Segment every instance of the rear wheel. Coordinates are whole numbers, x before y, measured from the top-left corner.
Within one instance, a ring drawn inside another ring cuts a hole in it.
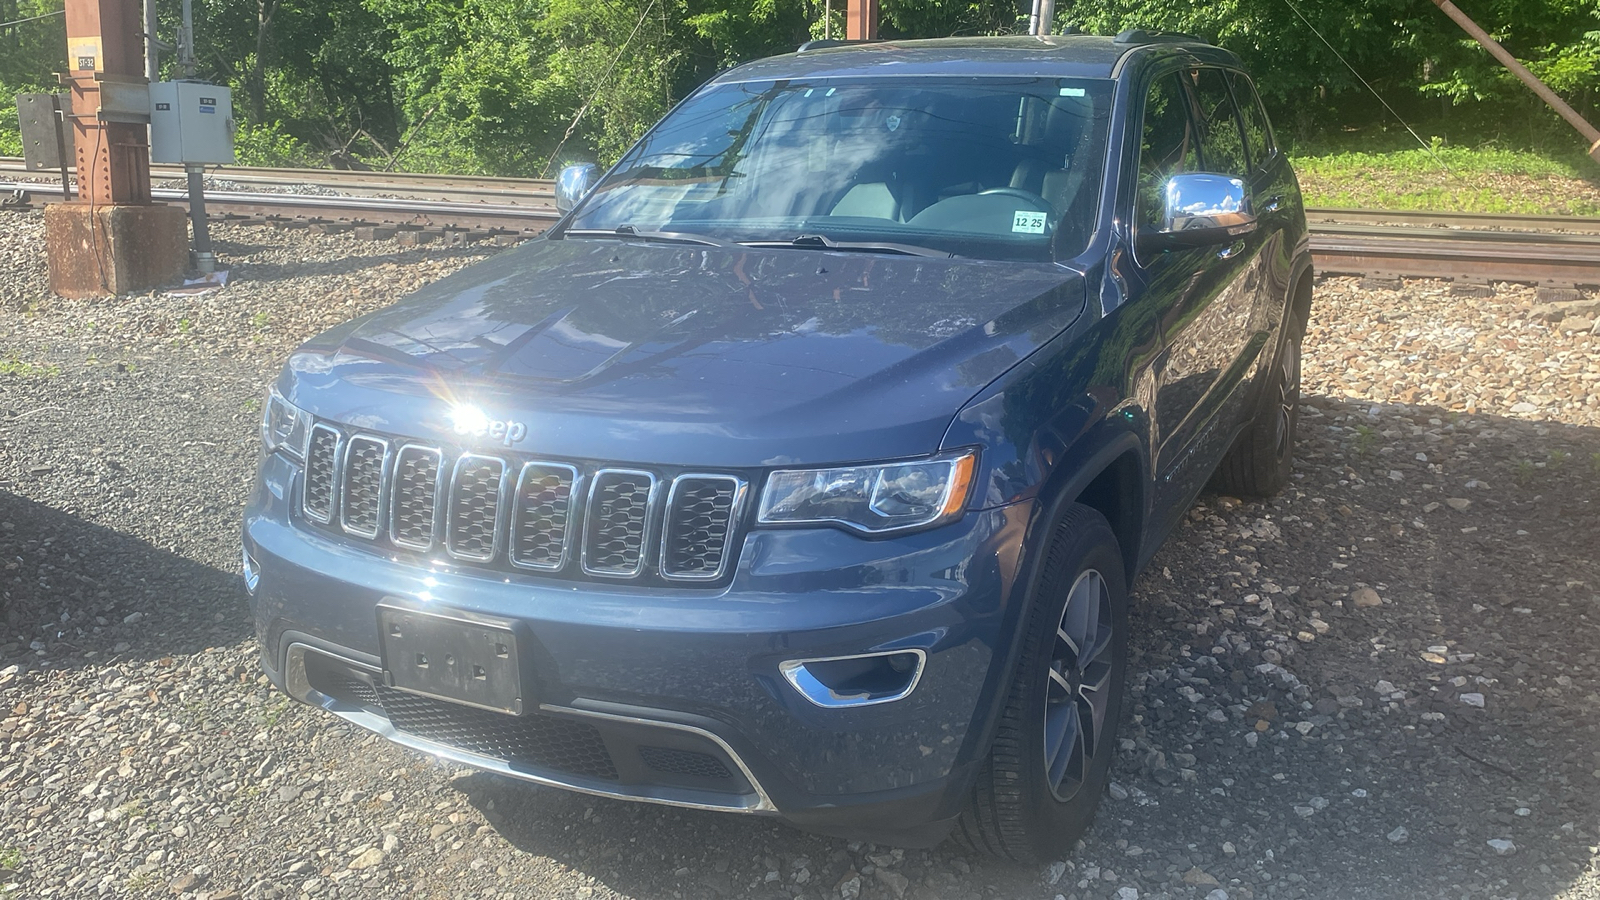
[[[1269,379],[1260,396],[1252,422],[1240,436],[1219,465],[1213,478],[1213,487],[1220,492],[1255,498],[1271,496],[1283,488],[1292,474],[1294,441],[1297,428],[1301,381],[1301,353],[1305,324],[1299,313],[1291,313],[1282,348],[1267,375]]]
[[[1010,859],[1031,860],[1056,857],[1070,850],[1091,823],[1107,781],[1116,742],[1126,664],[1127,610],[1123,561],[1117,540],[1103,516],[1093,509],[1074,504],[1052,531],[1043,570],[1031,603],[1019,663],[993,744],[955,831],[958,841],[973,849]]]

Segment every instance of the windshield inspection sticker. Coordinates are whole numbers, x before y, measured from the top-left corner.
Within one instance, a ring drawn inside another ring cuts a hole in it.
[[[1014,212],[1012,229],[1013,233],[1041,234],[1045,233],[1046,219],[1046,213],[1024,210],[1019,210]]]

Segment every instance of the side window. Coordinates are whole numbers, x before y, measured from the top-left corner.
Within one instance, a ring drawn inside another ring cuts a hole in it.
[[[1256,169],[1262,168],[1276,151],[1269,123],[1259,98],[1250,80],[1241,73],[1229,73],[1234,93],[1241,111],[1251,160]]]
[[[1203,123],[1202,154],[1206,171],[1244,178],[1248,176],[1250,169],[1239,119],[1223,69],[1203,68],[1186,73],[1193,81]]]
[[[1155,80],[1150,87],[1143,114],[1135,220],[1139,227],[1159,227],[1163,216],[1165,183],[1174,174],[1201,170],[1197,138],[1194,130],[1187,91],[1175,72]]]

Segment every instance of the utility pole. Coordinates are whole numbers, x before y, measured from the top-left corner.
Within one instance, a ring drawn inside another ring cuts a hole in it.
[[[145,58],[145,72],[147,81],[153,83],[159,80],[159,55],[162,50],[168,50],[172,47],[158,39],[158,18],[155,0],[144,0],[143,11],[144,36],[146,49]]]
[[[76,200],[47,206],[45,216],[48,260],[52,290],[64,296],[78,297],[120,293],[173,281],[183,273],[185,237],[181,210],[151,201],[147,131],[149,104],[140,27],[140,0],[67,0],[65,7],[68,71],[60,77],[71,93],[78,190]]]
[[[1433,0],[1434,3],[1549,106],[1560,115],[1589,142],[1588,156],[1600,162],[1600,131],[1574,110],[1552,90],[1526,68],[1450,0]]]
[[[1030,16],[1029,29],[1029,35],[1047,35],[1053,33],[1053,27],[1055,7],[1055,0],[1033,0],[1032,12]]]

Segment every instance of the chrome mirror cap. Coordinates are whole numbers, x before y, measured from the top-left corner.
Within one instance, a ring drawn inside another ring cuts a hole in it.
[[[1187,232],[1210,232],[1226,232],[1227,236],[1236,236],[1250,230],[1256,224],[1256,217],[1250,207],[1245,184],[1241,179],[1224,175],[1201,173],[1185,173],[1172,176],[1166,183],[1164,192],[1165,208],[1161,233],[1175,235]]]
[[[599,167],[593,164],[578,164],[564,167],[558,175],[555,188],[557,211],[564,215],[569,212],[587,195],[599,178]]]

